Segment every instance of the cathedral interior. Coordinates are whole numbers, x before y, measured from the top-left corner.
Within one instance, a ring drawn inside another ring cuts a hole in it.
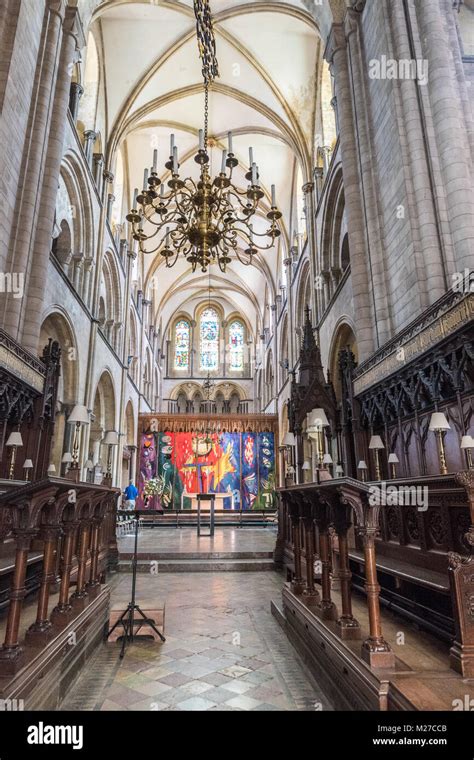
[[[0,415],[0,702],[9,711],[156,711],[450,712],[474,710],[474,428],[473,424],[474,200],[474,0],[0,0]]]

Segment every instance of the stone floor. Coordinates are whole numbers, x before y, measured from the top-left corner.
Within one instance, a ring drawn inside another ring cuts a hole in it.
[[[179,528],[164,527],[154,528],[145,527],[139,531],[138,548],[139,553],[155,552],[160,553],[212,553],[273,552],[277,529],[272,527],[258,528],[217,527],[213,537],[202,536],[198,538],[196,528],[191,527]],[[118,538],[118,546],[121,553],[133,552],[134,536],[129,535]]]
[[[62,710],[109,710],[208,711],[328,710],[332,707],[319,688],[309,680],[294,650],[270,612],[271,599],[279,599],[283,580],[278,572],[252,573],[203,574],[195,573],[185,576],[178,574],[138,576],[137,600],[144,610],[166,600],[165,644],[144,640],[129,646],[123,660],[119,661],[119,644],[104,644],[85,668],[62,705]],[[115,576],[113,583],[113,604],[126,606],[130,595],[131,575]],[[232,537],[225,531],[216,543],[227,546]],[[184,533],[181,538],[169,536],[168,540],[187,540]]]

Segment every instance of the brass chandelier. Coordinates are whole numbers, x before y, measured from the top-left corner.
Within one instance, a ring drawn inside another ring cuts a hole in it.
[[[234,253],[242,264],[249,265],[257,252],[270,249],[280,234],[277,221],[282,215],[276,206],[275,185],[271,185],[271,206],[266,215],[270,225],[266,231],[258,232],[253,229],[253,217],[261,208],[260,202],[265,195],[260,186],[258,168],[253,159],[253,149],[249,149],[249,168],[245,176],[249,183],[246,189],[241,190],[232,182],[233,171],[239,164],[233,152],[232,133],[228,132],[228,148],[223,150],[220,173],[212,180],[209,171],[208,134],[209,88],[218,73],[214,33],[208,0],[194,0],[194,6],[199,52],[201,58],[205,100],[204,113],[204,129],[199,131],[199,148],[193,160],[200,165],[200,177],[196,183],[191,177],[182,179],[179,174],[178,151],[173,134],[171,135],[169,160],[164,165],[171,175],[166,190],[157,173],[158,150],[154,149],[152,170],[145,169],[142,193],[135,189],[132,211],[125,217],[132,226],[132,236],[139,244],[141,253],[161,253],[168,268],[174,266],[180,256],[184,256],[195,273],[197,266],[205,273],[211,263],[217,262],[223,273],[231,259],[229,254]],[[144,228],[145,224],[154,228],[149,234]],[[151,247],[144,246],[151,240]],[[238,248],[243,247],[244,256]]]

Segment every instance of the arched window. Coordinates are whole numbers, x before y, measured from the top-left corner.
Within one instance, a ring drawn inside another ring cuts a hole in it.
[[[175,326],[175,353],[174,366],[176,370],[189,370],[189,365],[190,332],[190,326],[188,321],[184,320],[179,320]]]
[[[236,320],[229,325],[229,343],[230,365],[230,371],[242,371],[244,367],[244,329],[243,325],[240,321]]]
[[[218,369],[219,350],[219,324],[218,315],[215,309],[208,307],[202,313],[200,319],[200,371],[214,371]]]

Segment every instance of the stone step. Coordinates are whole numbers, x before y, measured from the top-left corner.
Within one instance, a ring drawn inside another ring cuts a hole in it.
[[[140,558],[137,564],[137,572],[142,573],[150,573],[150,561],[156,562],[154,569],[154,573],[201,572],[244,572],[267,571],[275,571],[275,566],[273,560],[264,558],[230,559],[221,559],[217,560],[205,559],[177,559],[155,560],[144,560]],[[119,572],[131,572],[132,568],[132,564],[131,560],[125,560],[121,558],[117,568]]]
[[[149,561],[154,560],[158,561],[165,560],[237,560],[246,559],[250,560],[259,559],[273,559],[273,551],[254,551],[256,552],[246,551],[213,552],[211,551],[207,552],[203,551],[196,552],[152,551],[138,551],[138,560]],[[128,561],[132,559],[133,552],[120,551],[120,560]]]

